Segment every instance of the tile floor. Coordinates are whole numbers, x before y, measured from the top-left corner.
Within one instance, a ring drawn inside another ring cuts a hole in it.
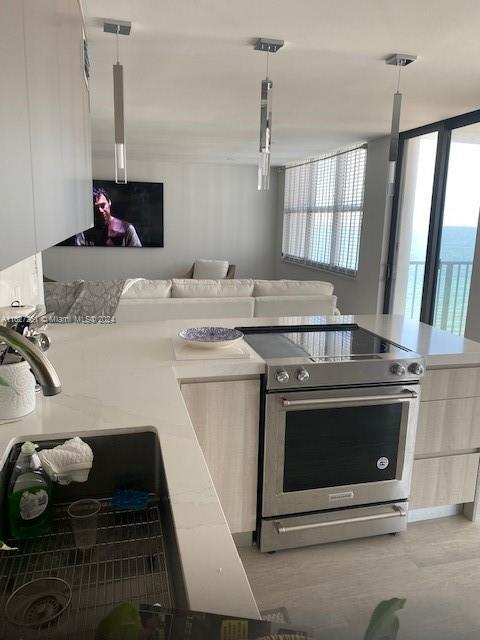
[[[260,609],[270,609],[282,606],[287,608],[292,624],[307,625],[314,628],[316,638],[323,640],[362,640],[372,611],[381,600],[397,597],[407,598],[405,608],[399,613],[400,625],[398,640],[426,639],[431,640],[457,639],[480,640],[480,524],[474,524],[460,516],[410,523],[407,532],[393,536],[381,536],[266,554],[261,554],[256,547],[240,548],[240,554]]]

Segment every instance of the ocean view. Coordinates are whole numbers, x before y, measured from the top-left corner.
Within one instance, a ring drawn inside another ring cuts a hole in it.
[[[437,295],[434,320],[434,325],[460,335],[464,332],[476,237],[477,227],[453,226],[445,226],[443,230],[440,257],[441,261],[437,289]],[[423,234],[414,236],[412,243],[406,304],[406,316],[419,319],[422,292],[424,268],[426,239]]]
[[[474,250],[477,230],[476,227],[467,227],[445,226],[443,229],[441,251],[441,261],[473,261]],[[411,261],[424,261],[425,255],[425,249],[426,237],[417,235],[412,239]]]

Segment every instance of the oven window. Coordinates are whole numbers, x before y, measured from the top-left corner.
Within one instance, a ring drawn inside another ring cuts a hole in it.
[[[403,407],[402,403],[294,411],[286,411],[285,445],[283,491],[289,492],[395,479],[396,475],[397,460]]]

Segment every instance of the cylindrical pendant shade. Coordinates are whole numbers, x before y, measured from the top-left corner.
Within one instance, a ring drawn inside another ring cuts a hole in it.
[[[400,121],[402,97],[402,94],[397,91],[394,95],[392,115],[390,141],[389,162],[396,162],[398,155],[399,135]]]
[[[115,143],[115,182],[119,184],[123,184],[127,183],[126,162],[126,154],[125,145],[122,143]]]
[[[270,151],[272,118],[272,91],[273,85],[272,81],[267,78],[261,82],[261,99],[260,103],[261,107],[260,112],[260,143],[259,148],[260,152],[266,151]]]
[[[114,122],[115,144],[115,181],[118,183],[127,183],[126,160],[125,138],[124,131],[124,94],[123,71],[123,65],[117,63],[113,65],[113,83],[114,105]]]
[[[258,190],[269,190],[270,176],[270,152],[266,151],[262,151],[260,155],[258,169]]]
[[[267,78],[261,82],[260,136],[260,146],[259,144],[260,155],[258,173],[258,190],[269,190],[270,166],[271,127],[272,121],[271,103],[272,101],[272,89],[273,85],[272,81]]]

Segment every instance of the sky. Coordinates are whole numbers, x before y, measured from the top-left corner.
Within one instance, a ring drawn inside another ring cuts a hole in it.
[[[460,226],[477,227],[478,217],[480,205],[480,144],[472,144],[455,141],[455,131],[453,131],[449,162],[449,166],[444,214],[444,226]],[[416,187],[413,229],[415,233],[425,234],[428,227],[436,147],[436,140],[429,137],[421,140],[420,145],[418,169]]]

